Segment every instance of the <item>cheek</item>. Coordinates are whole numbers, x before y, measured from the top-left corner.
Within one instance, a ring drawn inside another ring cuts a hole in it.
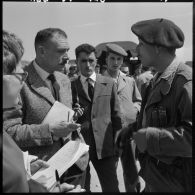
[[[94,71],[95,70],[96,64],[94,62],[92,65],[91,63],[91,67]]]

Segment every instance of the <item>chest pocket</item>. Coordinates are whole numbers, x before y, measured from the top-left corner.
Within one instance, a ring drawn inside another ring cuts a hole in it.
[[[165,107],[161,106],[158,105],[158,106],[153,107],[151,113],[151,121],[150,121],[152,126],[155,127],[166,127],[167,125],[167,111]]]

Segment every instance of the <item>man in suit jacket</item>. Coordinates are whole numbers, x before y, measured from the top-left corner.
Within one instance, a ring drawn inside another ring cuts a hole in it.
[[[67,54],[69,47],[66,33],[60,29],[48,28],[38,32],[35,41],[36,59],[27,66],[26,70],[29,75],[21,91],[21,102],[17,109],[12,109],[8,111],[7,118],[4,122],[4,129],[16,142],[23,151],[27,150],[32,154],[37,156],[41,159],[47,160],[61,148],[64,145],[62,137],[66,137],[69,133],[78,129],[81,125],[77,124],[67,123],[63,121],[51,124],[41,124],[43,120],[51,108],[56,99],[57,100],[69,107],[72,108],[71,84],[67,76],[59,72],[63,67],[68,58]],[[54,75],[54,82],[49,80],[48,76],[52,74]],[[75,116],[79,113],[79,109]],[[56,85],[56,88],[53,86]]]
[[[47,168],[48,164],[41,160],[40,159],[33,162],[37,157],[28,154],[28,152],[22,152],[11,137],[4,131],[3,132],[3,188],[3,192],[9,193],[18,192],[18,193],[25,192],[49,192],[46,188],[39,183],[31,179],[30,178],[31,174],[33,175],[38,169],[43,168]],[[21,66],[20,61],[22,57],[23,53],[23,46],[21,40],[14,34],[3,30],[3,111],[8,110],[18,104],[18,94],[22,87],[27,76],[26,72],[24,72]],[[73,185],[70,185],[64,182],[61,186],[61,192],[72,190],[71,192],[75,192],[76,188],[78,189],[77,192],[84,191],[81,189],[79,189]],[[7,115],[3,115],[3,120],[9,117],[9,113],[13,115],[12,111],[5,114]],[[59,188],[56,186],[52,192],[59,192]]]
[[[95,48],[88,44],[82,44],[76,48],[76,58],[79,69],[81,74],[76,80],[72,82],[72,86],[73,104],[84,108],[84,114],[76,121],[82,125],[81,132],[87,144],[90,145],[90,152],[89,150],[90,159],[98,175],[103,192],[119,192],[118,183],[116,169],[116,165],[118,161],[118,157],[116,156],[115,149],[114,139],[117,131],[121,129],[121,121],[120,110],[116,91],[116,87],[112,79],[103,76],[95,73],[96,60],[95,53]],[[89,192],[90,182],[89,166],[88,166],[85,189]]]
[[[117,86],[117,92],[119,99],[120,106],[122,114],[123,127],[127,127],[130,124],[136,122],[136,119],[141,107],[141,96],[136,85],[135,80],[131,77],[126,75],[120,71],[121,65],[122,67],[124,57],[128,55],[123,48],[116,44],[107,44],[107,55],[106,59],[107,65],[107,69],[103,75],[112,78],[115,82]],[[135,146],[132,141],[131,148],[129,143],[130,141],[130,137],[126,137],[126,140],[124,140],[124,146],[122,147],[121,164],[122,162],[124,180],[125,186],[127,192],[135,192],[136,188],[135,187],[137,183],[138,179],[138,173],[135,162],[134,157],[134,152]]]

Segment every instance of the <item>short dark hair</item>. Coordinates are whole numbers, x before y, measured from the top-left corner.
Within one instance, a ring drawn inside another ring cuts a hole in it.
[[[3,30],[3,74],[9,74],[13,72],[16,68],[17,65],[21,59],[23,55],[24,51],[24,50],[21,39],[20,39],[14,34],[7,31]]]
[[[35,43],[34,41],[35,49],[36,51],[37,46],[41,44],[45,43],[51,38],[55,35],[53,34],[58,34],[65,37],[66,38],[67,38],[67,34],[62,30],[58,28],[45,28],[47,29],[40,30],[37,34],[35,38]]]
[[[85,52],[85,53],[89,54],[93,52],[95,53],[95,49],[92,45],[85,43],[87,44],[82,44],[78,46],[75,50],[76,60],[81,52]]]

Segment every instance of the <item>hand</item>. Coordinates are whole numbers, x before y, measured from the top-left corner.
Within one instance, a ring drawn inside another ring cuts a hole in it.
[[[49,128],[51,132],[52,132],[54,136],[59,137],[65,137],[72,132],[78,130],[78,132],[81,127],[81,125],[76,123],[71,123],[63,121],[59,121],[61,122],[56,122],[52,124],[49,125]]]
[[[74,185],[66,183],[64,183],[60,185],[61,192],[68,192],[66,193],[71,192],[71,193],[74,192],[85,192],[85,190],[80,187],[82,186],[78,185],[75,187]],[[60,192],[59,187],[56,186],[52,191],[53,192]]]
[[[40,168],[48,168],[49,167],[49,163],[48,165],[45,161],[38,159],[40,160],[37,160],[31,163],[30,165],[31,171],[31,175],[35,174]]]
[[[71,192],[69,193],[73,193],[76,192],[74,193],[79,192],[85,192],[85,189],[82,189],[80,185],[77,185],[74,189],[67,192],[67,193]]]
[[[140,129],[140,130],[134,133],[133,134],[133,138],[135,141],[138,148],[140,152],[144,152],[146,150],[147,146],[146,133],[146,129]]]
[[[81,108],[79,104],[77,103],[76,102],[74,109],[73,109],[75,112],[73,116],[73,120],[75,121],[79,120],[77,119],[82,116],[84,112],[84,108]]]
[[[64,184],[60,184],[60,189],[59,188],[58,186],[54,187],[52,191],[53,192],[60,192],[60,190],[61,188],[61,192],[66,192],[74,189],[75,187],[76,186],[66,183],[62,183]]]

